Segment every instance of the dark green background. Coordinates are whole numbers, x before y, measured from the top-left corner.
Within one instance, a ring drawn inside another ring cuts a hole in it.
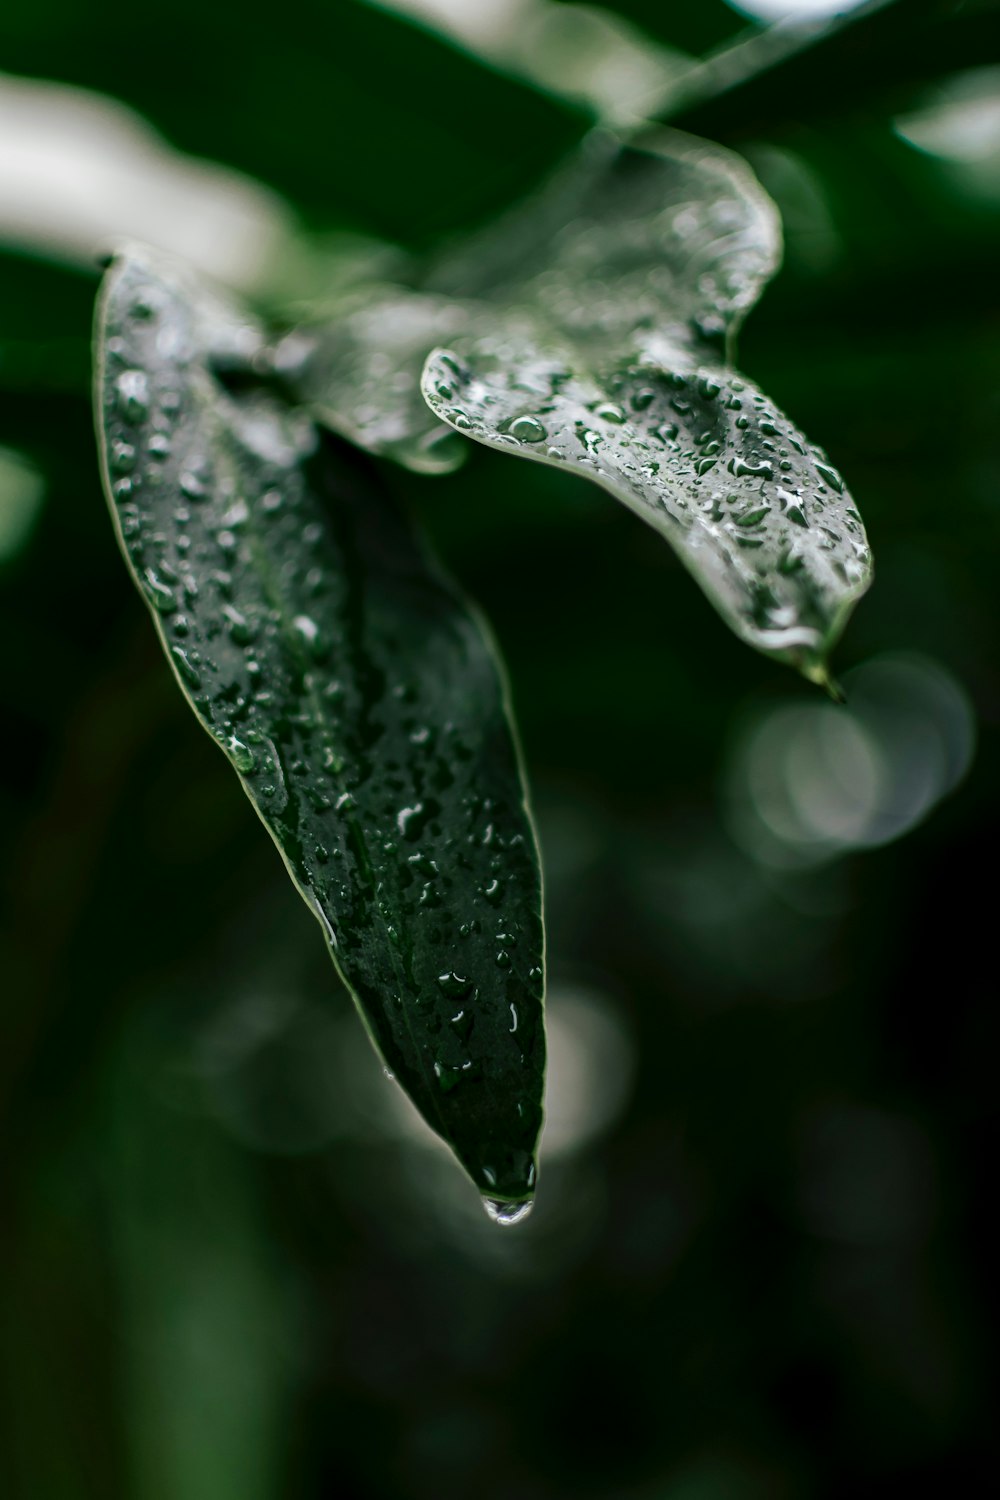
[[[892,133],[892,120],[945,74],[998,61],[998,7],[978,0],[903,0],[676,122],[759,158],[761,144],[797,152],[822,185],[837,240],[833,256],[791,232],[786,267],[743,332],[740,362],[849,477],[876,552],[877,582],[844,637],[838,669],[896,648],[927,652],[957,677],[976,707],[980,748],[963,787],[906,839],[787,883],[771,881],[726,838],[718,784],[744,713],[814,691],[732,639],[656,536],[594,489],[481,450],[446,480],[386,472],[495,625],[510,671],[548,868],[550,981],[601,990],[634,1049],[634,1089],[612,1130],[543,1170],[535,1218],[505,1235],[486,1224],[456,1170],[385,1128],[378,1072],[355,1110],[359,1054],[317,932],[230,773],[181,702],[121,564],[99,491],[87,387],[93,275],[0,251],[0,443],[28,454],[45,474],[47,501],[30,543],[0,574],[4,874],[0,1339],[0,1489],[20,1500],[253,1500],[289,1496],[685,1500],[971,1492],[989,1445],[995,1351],[991,1333],[993,1160],[986,1141],[994,1090],[1000,497],[1000,197],[975,197]],[[284,192],[313,229],[352,227],[421,247],[500,208],[528,186],[587,128],[586,116],[501,77],[429,35],[359,4],[295,0],[267,13],[188,0],[152,7],[41,0],[0,10],[0,69],[84,85],[128,101],[181,149],[236,165]],[[725,5],[631,2],[617,8],[663,41],[700,52],[746,24]]]

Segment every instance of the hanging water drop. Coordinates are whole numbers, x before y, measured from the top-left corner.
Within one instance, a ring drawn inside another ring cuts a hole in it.
[[[485,1211],[491,1221],[503,1227],[511,1227],[524,1221],[532,1212],[533,1200],[517,1202],[496,1199],[484,1196],[482,1200]]]

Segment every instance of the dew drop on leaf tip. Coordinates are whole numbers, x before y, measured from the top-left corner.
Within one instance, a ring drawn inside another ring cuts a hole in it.
[[[496,1199],[484,1196],[482,1200],[486,1214],[491,1221],[503,1227],[509,1227],[525,1221],[533,1209],[533,1200],[513,1202]]]

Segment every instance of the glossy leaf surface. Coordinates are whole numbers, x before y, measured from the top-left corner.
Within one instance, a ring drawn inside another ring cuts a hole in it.
[[[636,149],[595,135],[573,165],[542,193],[438,264],[422,293],[373,292],[365,326],[376,336],[364,357],[353,347],[352,380],[328,396],[328,407],[341,405],[363,366],[368,415],[381,410],[383,430],[393,418],[393,446],[382,441],[376,420],[354,437],[407,462],[429,442],[427,422],[410,400],[405,420],[392,393],[410,385],[416,339],[385,338],[385,330],[415,327],[449,293],[455,333],[430,353],[420,387],[434,418],[490,446],[574,470],[600,484],[664,535],[733,630],[750,644],[824,681],[826,654],[871,578],[871,558],[860,517],[830,461],[730,363],[736,331],[780,260],[780,231],[774,207],[740,158],[676,132],[659,131]]]
[[[305,900],[320,920],[333,955],[383,1058],[430,1124],[448,1141],[484,1195],[510,1205],[531,1198],[544,1065],[540,875],[500,670],[482,626],[423,552],[367,462],[321,438],[309,420],[265,391],[253,375],[266,358],[259,330],[150,252],[120,257],[109,271],[99,313],[97,399],[105,479],[121,544],[182,689],[202,723],[233,764]]]

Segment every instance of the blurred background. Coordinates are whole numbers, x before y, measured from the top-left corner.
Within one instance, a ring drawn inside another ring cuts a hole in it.
[[[15,1500],[315,1500],[329,1495],[449,1500],[747,1500],[966,1491],[987,1459],[995,1407],[993,1162],[985,1141],[994,1090],[1000,494],[1000,9],[994,0],[898,0],[855,8],[793,0],[629,0],[601,9],[542,0],[290,0],[266,13],[227,3],[12,0],[0,9],[0,595],[3,861],[0,1248],[0,1489]],[[255,299],[296,312],[379,239],[419,252],[499,211],[535,183],[598,117],[625,126],[645,116],[667,119],[745,154],[783,212],[786,264],[741,336],[740,364],[843,470],[866,519],[878,575],[837,652],[846,710],[735,641],[655,534],[593,487],[479,448],[446,479],[385,471],[493,623],[510,667],[548,880],[551,1072],[537,1209],[517,1230],[488,1224],[475,1192],[385,1078],[327,961],[319,933],[232,775],[179,696],[118,554],[99,487],[87,384],[96,251],[124,233],[163,244]]]

